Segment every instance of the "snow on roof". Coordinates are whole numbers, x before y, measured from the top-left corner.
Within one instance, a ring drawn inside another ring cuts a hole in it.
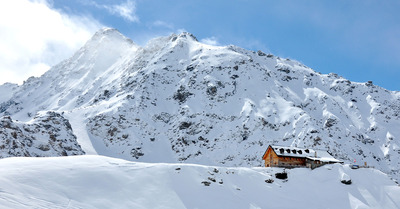
[[[317,150],[305,148],[289,147],[280,146],[274,145],[270,145],[271,147],[278,156],[285,157],[294,157],[307,158],[311,160],[318,160],[324,162],[341,162],[330,155],[327,151],[323,150]]]

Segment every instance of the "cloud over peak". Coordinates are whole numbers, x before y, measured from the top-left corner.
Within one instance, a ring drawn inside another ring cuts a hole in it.
[[[208,45],[213,45],[215,46],[220,45],[216,37],[212,36],[213,37],[208,37],[200,40],[200,42]]]
[[[135,1],[131,0],[126,0],[126,1],[119,4],[108,5],[106,4],[99,4],[94,1],[93,0],[90,4],[100,9],[104,9],[109,13],[112,15],[116,15],[121,17],[127,21],[130,22],[139,22],[139,18],[136,14],[136,5]]]
[[[98,22],[86,16],[78,16],[68,15],[52,8],[48,2],[44,0],[37,1],[21,0],[14,0],[12,1],[0,1],[0,41],[0,74],[5,76],[0,76],[0,84],[7,82],[19,83],[31,76],[39,76],[49,69],[53,65],[70,56],[91,37],[94,32],[103,26]]]

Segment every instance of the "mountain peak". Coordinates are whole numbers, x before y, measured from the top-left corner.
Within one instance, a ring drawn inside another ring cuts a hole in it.
[[[128,50],[137,49],[139,46],[133,42],[133,41],[122,34],[116,29],[112,28],[103,28],[98,30],[74,56],[79,58],[83,53],[87,59],[92,60],[93,57],[102,57],[97,60],[102,63],[100,68],[107,68],[123,54]],[[113,60],[107,63],[109,64],[104,64],[104,60]]]
[[[94,34],[94,36],[92,37],[103,36],[107,35],[116,34],[122,36],[123,36],[117,29],[113,28],[104,27],[100,29]]]
[[[197,42],[198,42],[197,38],[192,34],[188,32],[182,32],[179,34],[173,34],[170,36],[170,40],[174,41],[178,39],[182,39],[191,40]]]
[[[91,45],[91,43],[99,43],[105,40],[105,39],[110,41],[113,42],[126,42],[130,44],[136,45],[132,40],[126,37],[122,34],[116,29],[114,28],[110,28],[104,27],[97,31],[92,37],[86,44],[87,45]]]
[[[192,34],[188,32],[183,32],[181,33],[177,36],[184,38],[190,38],[195,41],[198,42],[198,39]]]

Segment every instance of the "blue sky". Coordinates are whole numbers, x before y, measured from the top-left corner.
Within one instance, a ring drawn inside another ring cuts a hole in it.
[[[193,34],[200,40],[207,43],[219,45],[233,44],[251,50],[261,50],[278,56],[297,60],[321,73],[336,73],[352,81],[361,82],[372,80],[375,84],[391,90],[400,91],[400,12],[400,1],[396,0],[375,1],[365,0],[295,0],[291,1],[245,0],[226,0],[222,1],[200,0],[196,1],[184,0],[109,0],[94,1],[63,0],[11,0],[15,2],[21,2],[21,6],[30,8],[39,4],[47,8],[49,13],[55,13],[62,17],[59,23],[54,21],[54,25],[60,24],[65,26],[55,36],[61,37],[65,34],[72,34],[59,40],[48,41],[49,37],[34,41],[38,43],[44,41],[38,56],[33,48],[31,54],[24,54],[24,60],[31,56],[36,58],[27,60],[24,66],[18,67],[19,60],[2,67],[0,57],[0,71],[11,66],[18,70],[29,69],[30,64],[36,64],[37,71],[31,75],[41,74],[49,67],[70,56],[98,29],[105,26],[116,28],[139,45],[143,45],[151,38],[187,31]],[[38,29],[49,24],[45,21],[58,18],[46,18],[45,12],[41,12],[43,20],[29,23],[29,25],[38,24]],[[26,15],[20,19],[29,21],[30,17]],[[8,48],[13,49],[12,42],[8,41]],[[7,40],[0,33],[0,39]],[[29,75],[20,72],[21,77]],[[0,19],[0,30],[2,30],[2,24]],[[44,34],[52,33],[50,27],[49,31]]]

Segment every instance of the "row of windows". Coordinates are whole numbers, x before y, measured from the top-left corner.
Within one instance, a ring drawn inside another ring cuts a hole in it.
[[[299,161],[301,160],[297,158],[287,157],[281,157],[282,159],[287,160],[299,160]]]

